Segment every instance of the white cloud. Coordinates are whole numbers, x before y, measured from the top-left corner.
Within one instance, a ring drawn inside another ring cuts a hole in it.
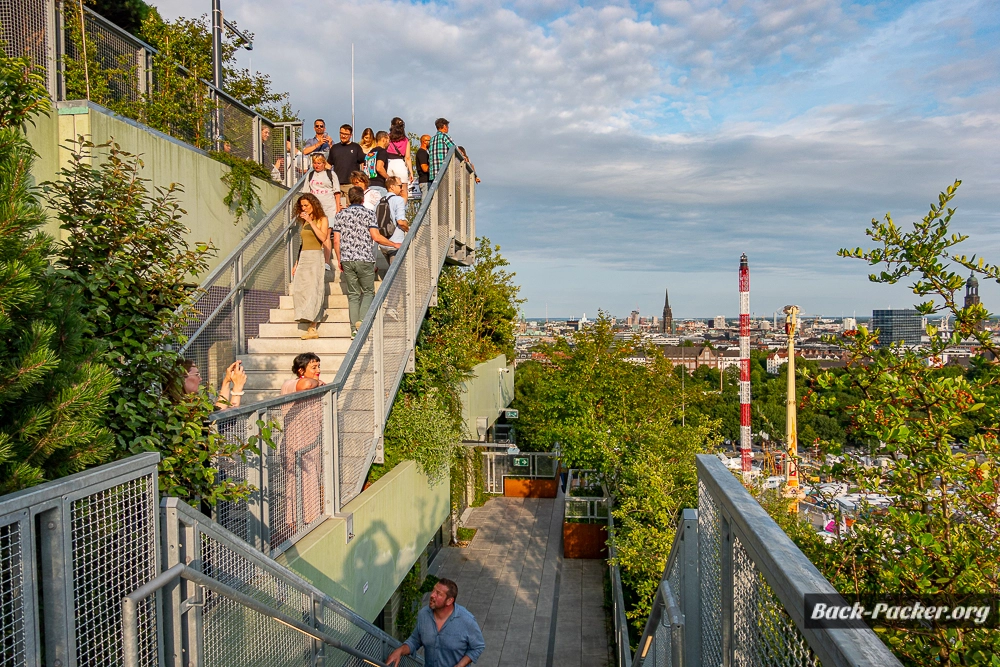
[[[864,267],[834,257],[840,246],[862,244],[865,221],[890,209],[904,222],[921,216],[934,195],[958,176],[964,179],[957,220],[982,249],[1000,257],[997,219],[1000,179],[998,17],[990,0],[929,0],[901,8],[810,0],[662,0],[642,9],[623,3],[581,4],[564,0],[411,4],[386,0],[269,2],[228,0],[228,15],[257,34],[252,63],[289,91],[306,120],[322,115],[336,125],[349,117],[349,43],[356,43],[358,126],[383,126],[392,115],[402,115],[412,130],[427,131],[437,115],[451,118],[453,133],[469,150],[485,182],[478,194],[480,230],[502,244],[524,278],[529,314],[539,314],[545,303],[562,312],[595,311],[598,305],[623,313],[639,303],[644,312],[658,312],[663,286],[670,281],[676,312],[708,315],[734,311],[729,274],[741,250],[749,252],[759,283],[758,297],[781,304],[786,290],[800,300],[864,311],[890,294],[904,304],[902,292],[864,286]],[[179,0],[170,9],[190,16],[204,12],[201,1]]]

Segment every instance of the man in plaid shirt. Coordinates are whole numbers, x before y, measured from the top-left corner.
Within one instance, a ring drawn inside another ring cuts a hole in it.
[[[445,167],[445,160],[449,151],[455,144],[448,135],[449,127],[449,121],[444,118],[439,118],[434,122],[438,132],[431,140],[428,148],[429,158],[429,176],[431,183],[435,180],[437,173]]]

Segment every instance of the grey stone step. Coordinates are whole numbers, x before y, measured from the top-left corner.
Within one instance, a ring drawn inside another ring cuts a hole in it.
[[[306,323],[290,322],[292,323],[267,323],[259,325],[259,338],[264,339],[276,339],[299,338],[307,331],[308,327]],[[317,331],[321,339],[344,337],[350,339],[351,331],[350,326],[346,319],[342,322],[324,322],[319,324]]]
[[[331,294],[326,297],[326,301],[323,305],[324,310],[347,308],[347,294]],[[295,298],[288,296],[284,296],[279,300],[277,308],[272,308],[271,311],[273,313],[280,310],[285,310],[295,312]]]
[[[309,340],[302,340],[297,336],[293,338],[256,338],[248,340],[248,352],[252,354],[296,354],[304,352],[312,352],[322,356],[326,354],[345,354],[349,348],[352,341],[350,337],[342,338],[324,338]]]
[[[328,307],[323,309],[321,322],[338,322],[349,323],[349,311],[345,304],[345,307]],[[275,324],[280,323],[296,323],[294,307],[287,308],[270,309],[269,323]],[[346,297],[344,297],[346,304]]]
[[[326,283],[326,295],[346,295],[347,293],[346,281],[341,274],[341,277],[335,282],[329,279]],[[290,282],[286,287],[286,294],[292,294],[292,285]],[[378,290],[381,284],[381,280],[376,280],[374,284],[376,292]]]
[[[241,355],[237,358],[242,361],[248,375],[259,372],[287,372],[291,377],[291,367],[296,354],[290,353],[280,353],[274,354],[258,353],[256,354]],[[336,370],[344,359],[345,354],[317,353],[320,357],[321,368],[324,375]]]

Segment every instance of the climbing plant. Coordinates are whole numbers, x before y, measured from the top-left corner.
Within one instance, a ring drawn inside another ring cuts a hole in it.
[[[224,204],[229,207],[237,222],[251,211],[260,207],[261,203],[258,184],[254,178],[269,180],[270,175],[267,169],[257,162],[237,157],[222,151],[212,151],[208,154],[218,161],[228,166],[230,170],[220,179],[229,189],[223,200]]]

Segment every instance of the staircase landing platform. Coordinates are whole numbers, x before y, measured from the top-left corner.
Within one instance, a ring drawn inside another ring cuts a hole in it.
[[[561,496],[557,499],[492,498],[482,508],[473,508],[464,526],[479,528],[469,548],[442,548],[430,569],[431,574],[454,579],[459,587],[458,603],[469,609],[483,629],[486,648],[475,667],[604,667],[613,663],[613,654],[609,651],[608,620],[603,606],[605,561],[599,560],[562,559],[562,523],[564,504]]]

